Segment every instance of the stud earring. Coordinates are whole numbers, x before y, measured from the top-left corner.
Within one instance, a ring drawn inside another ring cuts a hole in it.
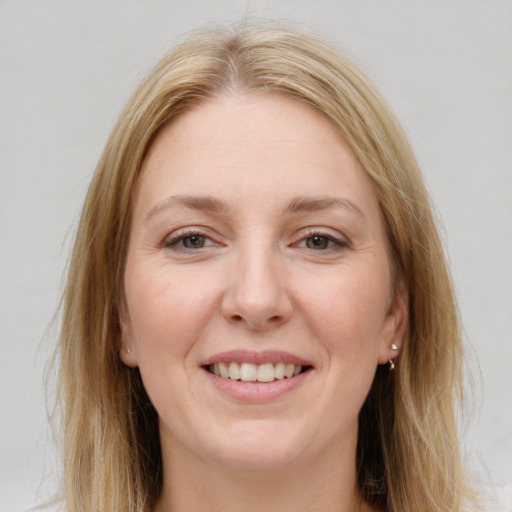
[[[398,346],[397,345],[393,343],[391,346],[391,349],[395,351],[398,350]]]
[[[127,353],[130,353],[130,348],[128,348],[126,349]]]

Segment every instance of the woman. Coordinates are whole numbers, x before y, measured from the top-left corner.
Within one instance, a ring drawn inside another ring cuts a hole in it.
[[[460,511],[468,495],[458,447],[455,411],[461,392],[462,352],[457,314],[451,283],[422,178],[402,130],[369,80],[345,57],[315,38],[283,28],[245,28],[234,32],[208,31],[194,35],[162,60],[133,96],[112,133],[96,171],[82,212],[65,291],[60,349],[67,511],[281,510],[362,511]]]

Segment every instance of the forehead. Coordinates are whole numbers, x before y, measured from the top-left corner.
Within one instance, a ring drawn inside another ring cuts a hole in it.
[[[153,143],[143,163],[138,196],[149,207],[170,194],[197,194],[198,190],[230,200],[234,197],[257,197],[261,200],[309,195],[324,196],[339,192],[343,195],[352,195],[373,209],[378,208],[372,184],[349,147],[330,122],[312,108],[296,100],[277,93],[267,93],[253,96],[226,96],[213,99],[182,115],[162,130]],[[259,190],[266,195],[262,198],[258,194]]]

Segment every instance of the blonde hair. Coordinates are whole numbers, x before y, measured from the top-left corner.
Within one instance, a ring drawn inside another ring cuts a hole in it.
[[[156,413],[144,390],[138,370],[124,366],[119,359],[120,335],[119,313],[123,305],[123,277],[133,197],[144,156],[159,130],[184,112],[213,97],[235,91],[242,94],[279,92],[311,106],[328,119],[350,146],[373,183],[383,213],[391,249],[394,281],[406,287],[409,304],[408,330],[395,373],[379,366],[372,388],[360,414],[357,466],[360,489],[366,500],[393,512],[428,511],[459,511],[467,489],[458,444],[456,405],[462,395],[462,349],[457,310],[450,278],[423,179],[407,139],[379,93],[355,65],[337,51],[316,38],[291,29],[246,27],[232,31],[208,30],[193,35],[163,59],[140,86],[124,110],[111,135],[96,170],[81,215],[64,292],[60,350],[60,388],[63,411],[66,504],[68,511],[139,512],[151,510],[163,483]]]

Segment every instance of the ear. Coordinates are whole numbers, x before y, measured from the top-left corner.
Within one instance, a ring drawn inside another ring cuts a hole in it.
[[[402,349],[408,317],[409,308],[408,293],[404,282],[400,281],[395,288],[393,297],[386,313],[382,329],[379,356],[378,360],[379,364],[385,364],[397,357]],[[397,348],[392,348],[393,344]]]
[[[119,356],[122,362],[129,367],[137,367],[138,365],[137,352],[135,344],[133,340],[133,331],[129,317],[126,311],[122,311],[120,314],[120,324],[121,338]]]

